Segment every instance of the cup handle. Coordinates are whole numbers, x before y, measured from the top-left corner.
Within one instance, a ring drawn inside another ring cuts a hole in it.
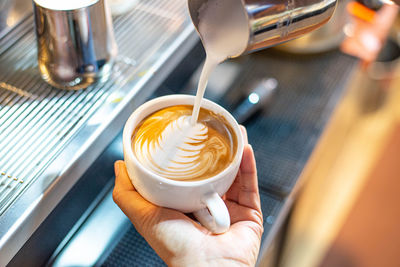
[[[194,215],[199,222],[206,228],[215,234],[221,234],[225,232],[229,229],[230,225],[230,216],[227,208],[224,202],[220,196],[216,193],[211,193],[213,194],[206,195],[202,201],[208,207],[201,210],[194,212]]]

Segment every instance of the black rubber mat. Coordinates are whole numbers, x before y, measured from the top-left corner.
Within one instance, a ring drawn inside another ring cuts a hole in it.
[[[117,267],[130,266],[134,267],[149,266],[167,266],[144,239],[135,229],[132,224],[126,233],[122,237],[101,266],[110,267]]]
[[[238,84],[238,88],[248,88],[252,81],[266,77],[275,77],[279,83],[278,91],[275,98],[269,107],[265,108],[258,116],[249,121],[246,125],[248,131],[249,141],[254,147],[260,182],[260,186],[267,190],[271,190],[284,197],[290,193],[313,150],[322,132],[342,94],[351,73],[356,64],[356,60],[338,52],[334,52],[329,54],[321,55],[317,57],[296,59],[290,58],[259,56],[252,59],[248,65],[241,83]]]
[[[283,200],[280,200],[276,198],[261,190],[260,192],[260,196],[261,204],[263,215],[263,224],[264,226],[263,241],[265,236],[267,236],[271,228],[280,212],[283,205]]]
[[[126,232],[120,239],[116,241],[116,244],[104,261],[101,266],[107,267],[138,266],[166,266],[162,260],[158,256],[155,252],[139,234],[131,224]],[[282,202],[270,196],[266,192],[261,192],[261,200],[264,222],[264,236],[267,235],[277,216],[282,206]]]

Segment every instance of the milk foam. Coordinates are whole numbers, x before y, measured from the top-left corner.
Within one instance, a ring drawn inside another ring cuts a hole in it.
[[[48,9],[57,10],[72,10],[86,7],[91,5],[99,1],[100,0],[34,0],[38,5]]]

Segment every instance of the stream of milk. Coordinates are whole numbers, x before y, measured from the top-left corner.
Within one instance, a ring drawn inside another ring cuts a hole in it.
[[[200,77],[191,119],[191,124],[195,125],[197,121],[202,100],[204,95],[208,80],[210,75],[217,65],[221,63],[228,58],[237,56],[243,53],[247,46],[249,38],[249,27],[247,17],[241,0],[209,0],[202,5],[199,11],[199,23],[198,28],[206,54],[206,59]]]

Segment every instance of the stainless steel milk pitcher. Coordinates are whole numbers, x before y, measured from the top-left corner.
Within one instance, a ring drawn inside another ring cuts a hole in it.
[[[36,29],[38,52],[38,59],[39,69],[43,79],[50,84],[58,88],[67,89],[82,89],[97,81],[106,79],[109,75],[111,71],[111,67],[117,53],[117,46],[114,37],[111,14],[107,7],[106,0],[95,0],[91,1],[85,0],[89,3],[83,6],[79,6],[82,2],[75,1],[77,5],[69,7],[65,2],[37,0],[33,0]],[[40,5],[42,2],[50,6],[44,6]]]
[[[247,47],[243,53],[246,53],[275,45],[301,36],[321,26],[329,20],[335,9],[337,0],[241,0],[243,8],[247,15],[250,35]],[[203,4],[208,0],[188,0],[189,12],[194,25],[198,31],[199,22],[198,15],[199,10]]]

